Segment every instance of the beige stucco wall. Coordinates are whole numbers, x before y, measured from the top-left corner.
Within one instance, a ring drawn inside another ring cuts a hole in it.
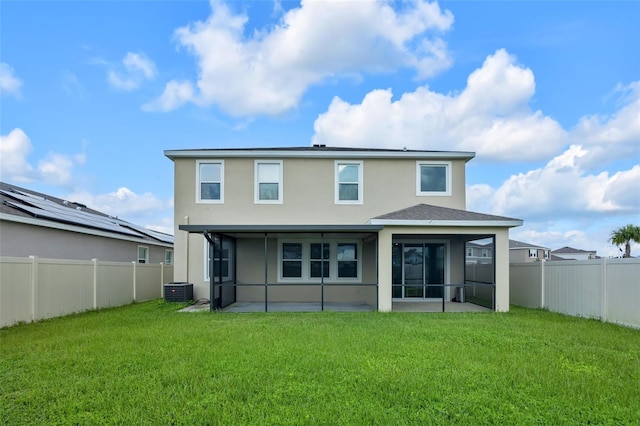
[[[436,196],[428,197],[416,195],[416,163],[421,159],[363,159],[363,205],[335,205],[335,158],[283,158],[283,204],[254,204],[254,158],[218,158],[224,160],[224,204],[196,204],[196,158],[179,158],[174,160],[175,186],[174,208],[175,220],[175,276],[178,281],[190,281],[195,266],[186,269],[187,251],[189,246],[189,256],[195,253],[196,263],[201,256],[202,246],[194,243],[187,244],[187,239],[202,238],[195,236],[187,237],[185,232],[178,230],[179,224],[237,224],[363,224],[374,217],[421,203],[431,204],[465,210],[465,160],[455,160],[451,162],[451,196]]]
[[[4,220],[0,224],[0,256],[10,256],[21,257],[36,256],[44,258],[81,260],[95,259],[120,262],[137,261],[138,254],[137,250],[138,246],[149,247],[149,263],[165,263],[165,250],[171,247],[155,246],[149,241],[143,241],[137,242],[104,237],[93,235]]]

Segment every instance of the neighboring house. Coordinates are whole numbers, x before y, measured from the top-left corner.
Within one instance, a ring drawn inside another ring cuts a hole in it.
[[[550,248],[544,247],[529,243],[522,242],[514,240],[510,240],[509,243],[510,263],[521,263],[532,262],[542,260],[550,260]]]
[[[456,152],[316,147],[281,148],[167,150],[164,154],[174,162],[175,182],[175,280],[194,283],[194,298],[211,298],[213,308],[240,302],[299,302],[304,301],[365,302],[381,311],[392,311],[394,301],[428,301],[453,300],[455,288],[438,284],[460,285],[465,283],[465,243],[486,238],[493,240],[495,269],[495,310],[509,310],[509,228],[522,225],[521,220],[467,211],[465,203],[465,166],[475,153]]]
[[[466,243],[466,263],[477,263],[481,264],[492,263],[493,259],[493,247],[491,242],[482,243],[471,241]]]
[[[570,247],[564,247],[551,251],[551,255],[560,260],[585,260],[598,259],[595,249],[594,251],[577,249]]]
[[[173,236],[151,230],[99,212],[79,203],[62,199],[4,183],[0,183],[0,255],[16,257],[35,256],[45,258],[83,260],[96,259],[106,261],[173,264]]]

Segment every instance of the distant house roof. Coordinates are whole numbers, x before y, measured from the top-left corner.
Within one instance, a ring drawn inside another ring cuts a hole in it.
[[[512,227],[522,225],[522,220],[511,218],[468,211],[425,204],[419,204],[414,206],[399,210],[373,218],[368,223],[378,225],[405,225],[428,226],[485,226]]]
[[[510,239],[509,242],[509,249],[534,249],[551,250],[547,247],[545,247],[533,244]]]
[[[565,247],[551,251],[551,253],[560,254],[595,254],[596,250],[591,251],[589,250],[583,250],[565,246]]]
[[[394,158],[458,158],[468,161],[475,157],[475,152],[417,150],[399,149],[361,148],[339,147],[328,147],[324,145],[312,145],[314,146],[292,147],[257,148],[218,148],[196,149],[164,150],[165,156],[171,159],[182,158],[204,158],[227,157],[253,157],[272,158],[276,157],[293,158]]]
[[[54,224],[71,225],[80,229],[84,229],[89,233],[99,232],[151,242],[155,241],[167,244],[173,244],[173,236],[146,228],[100,212],[90,208],[83,204],[58,198],[16,186],[0,182],[0,219],[34,223],[33,220],[37,220],[39,225]]]

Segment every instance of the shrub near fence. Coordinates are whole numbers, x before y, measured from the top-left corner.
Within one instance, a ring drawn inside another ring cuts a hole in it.
[[[163,284],[173,281],[173,267],[160,264],[140,264],[133,262],[105,262],[96,260],[88,261],[31,258],[0,257],[0,328],[20,322],[29,322],[89,310],[123,305],[162,297]]]
[[[537,308],[545,308],[551,311],[577,316],[591,317],[640,328],[640,259],[632,258],[630,259],[609,259],[574,261],[543,261],[510,265],[510,303],[521,306]]]

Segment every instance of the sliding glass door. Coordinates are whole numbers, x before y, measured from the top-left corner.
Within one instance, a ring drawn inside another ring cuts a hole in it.
[[[438,284],[445,284],[445,243],[394,243],[392,249],[393,298],[419,299],[442,298],[444,288]]]

